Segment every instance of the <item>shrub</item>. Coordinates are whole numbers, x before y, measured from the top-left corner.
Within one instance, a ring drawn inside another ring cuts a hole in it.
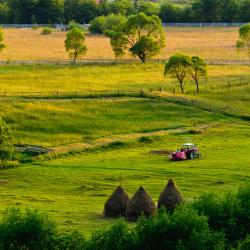
[[[113,29],[122,23],[126,20],[125,16],[124,16],[120,14],[116,15],[115,14],[111,14],[107,16],[100,16],[96,18],[92,21],[90,26],[89,28],[90,32],[100,34],[104,34]]]
[[[105,16],[100,16],[98,17],[97,17],[91,21],[90,25],[89,30],[91,33],[99,34],[103,34],[103,25],[105,21],[106,17],[105,19]]]
[[[96,233],[94,233],[86,248],[88,250],[127,250],[131,250],[135,248],[135,237],[134,233],[129,230],[128,226],[125,222],[124,220],[120,220],[114,224],[110,229],[104,231],[100,231]]]
[[[26,210],[25,212],[21,212],[18,208],[12,208],[8,209],[0,225],[0,249],[30,249],[34,250],[49,249],[53,249],[54,240],[56,236],[56,228],[54,223],[49,220],[47,216],[35,210]]]
[[[245,239],[250,232],[250,190],[249,186],[241,189],[235,194],[228,194],[222,197],[214,194],[207,194],[203,195],[197,200],[193,204],[194,208],[198,210],[199,214],[203,214],[208,216],[209,225],[212,230],[221,231],[225,234],[228,244],[236,245],[239,240]]]
[[[83,29],[83,27],[78,23],[73,20],[74,21],[70,21],[68,25],[68,29],[71,30],[75,28],[79,29]]]
[[[13,147],[10,142],[11,140],[11,138],[9,132],[9,128],[5,122],[0,118],[0,168],[4,168],[7,164],[8,160],[12,160],[13,154]]]
[[[149,219],[144,218],[139,221],[136,227],[137,239],[137,249],[152,250],[164,249],[173,250],[182,249],[203,250],[207,249],[211,250],[214,249],[223,249],[224,245],[224,241],[223,234],[219,233],[214,233],[210,230],[205,216],[201,216],[191,208],[185,207],[184,206],[174,211],[175,212],[171,215],[167,213],[163,210],[160,211],[156,217],[152,217]]]
[[[77,231],[73,231],[72,233],[66,234],[61,235],[57,238],[56,249],[61,250],[81,250],[85,249],[85,246],[86,242],[82,234]]]
[[[44,27],[41,32],[41,35],[50,35],[53,31],[53,29],[49,27]]]
[[[241,250],[249,250],[250,248],[250,235],[246,238],[247,239],[243,241],[240,245],[238,249]]]
[[[39,26],[37,25],[32,25],[32,29],[34,30],[38,30],[39,28]]]

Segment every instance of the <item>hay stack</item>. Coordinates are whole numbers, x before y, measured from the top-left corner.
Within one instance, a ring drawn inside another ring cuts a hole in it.
[[[121,186],[118,186],[107,201],[106,202],[104,206],[104,216],[107,217],[115,217],[124,216],[126,215],[126,211],[129,200],[128,194],[126,192]]]
[[[156,209],[156,207],[153,201],[149,195],[142,186],[141,186],[131,199],[128,205],[126,213],[127,217],[128,220],[132,221],[136,221],[140,215],[142,215],[149,216],[155,213]]]
[[[159,207],[164,206],[169,212],[173,212],[173,211],[177,205],[181,203],[183,200],[182,196],[178,189],[177,188],[173,179],[169,179],[167,184],[165,188],[161,193],[158,202],[158,208],[161,208]]]

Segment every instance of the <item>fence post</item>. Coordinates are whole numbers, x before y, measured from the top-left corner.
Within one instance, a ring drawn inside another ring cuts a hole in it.
[[[58,89],[56,95],[58,98],[59,94]]]
[[[162,91],[162,87],[160,85],[159,91],[161,92]]]
[[[228,88],[232,87],[230,86],[230,82],[228,80]]]
[[[78,94],[78,91],[76,90],[75,95],[77,98]]]

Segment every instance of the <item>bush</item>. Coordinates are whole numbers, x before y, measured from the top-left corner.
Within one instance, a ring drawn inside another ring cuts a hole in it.
[[[56,249],[61,250],[81,250],[85,249],[85,242],[86,244],[84,237],[78,231],[74,231],[71,233],[62,235],[57,238]]]
[[[104,34],[122,23],[126,20],[125,16],[124,16],[120,14],[116,15],[115,14],[111,14],[107,16],[100,16],[96,18],[92,21],[90,26],[89,29],[92,33]]]
[[[68,25],[68,29],[71,30],[75,28],[79,29],[83,29],[83,27],[78,23],[74,21],[70,21]]]
[[[199,199],[194,202],[193,207],[201,214],[208,216],[209,227],[213,230],[220,231],[224,232],[228,245],[232,244],[232,245],[236,246],[238,241],[245,239],[250,232],[250,190],[249,186],[241,189],[235,194],[228,194],[222,197],[214,194],[208,194],[202,195]]]
[[[53,29],[49,27],[44,27],[41,32],[41,35],[50,35],[53,31]]]
[[[90,24],[89,31],[92,33],[99,34],[103,34],[103,25],[105,21],[106,17],[105,19],[105,16],[101,16],[97,17],[93,20],[92,20]]]
[[[56,235],[56,228],[54,223],[49,220],[47,216],[35,210],[26,210],[25,212],[21,212],[18,208],[10,208],[6,213],[0,225],[0,249],[31,249],[29,250],[53,249],[54,242]]]
[[[120,220],[114,224],[110,229],[104,231],[100,231],[96,233],[94,233],[86,248],[88,250],[126,250],[130,250],[135,249],[135,237],[134,233],[129,230],[126,222],[122,220]]]
[[[241,250],[249,250],[250,248],[250,235],[246,238],[247,239],[243,241],[240,245],[238,249]]]
[[[141,219],[138,223],[136,227],[137,239],[137,249],[151,250],[166,249],[171,250],[184,249],[201,250],[224,249],[224,239],[223,234],[219,233],[214,233],[210,230],[205,216],[200,216],[191,208],[185,207],[183,206],[178,209],[171,215],[167,213],[163,210],[160,211],[157,216],[149,219]]]
[[[0,168],[4,168],[8,165],[7,163],[8,161],[13,159],[13,145],[10,143],[11,139],[9,132],[9,128],[2,118],[0,116]]]

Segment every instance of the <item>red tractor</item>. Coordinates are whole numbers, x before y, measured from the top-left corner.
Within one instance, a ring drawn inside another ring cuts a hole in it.
[[[191,160],[195,158],[201,158],[201,155],[199,151],[198,147],[191,143],[185,143],[187,144],[183,144],[180,150],[178,149],[174,152],[171,155],[171,160],[176,161],[180,160],[184,160],[191,159]]]

